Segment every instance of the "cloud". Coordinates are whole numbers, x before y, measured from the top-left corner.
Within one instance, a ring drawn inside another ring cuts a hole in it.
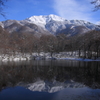
[[[100,21],[99,21],[95,23],[98,25],[100,25]]]
[[[82,20],[93,21],[92,16],[91,18],[92,14],[92,7],[90,3],[90,0],[54,0],[54,8],[57,14],[60,15],[60,16],[65,18],[69,20],[74,19],[78,19]]]

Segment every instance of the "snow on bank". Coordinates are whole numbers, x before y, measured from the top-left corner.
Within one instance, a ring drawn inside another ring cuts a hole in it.
[[[95,59],[86,59],[80,58],[78,57],[78,53],[77,52],[73,52],[73,55],[71,52],[67,52],[53,53],[52,58],[50,53],[46,53],[42,52],[40,53],[31,53],[33,54],[26,53],[28,54],[17,53],[13,55],[4,54],[6,55],[2,54],[0,56],[0,61],[6,62],[7,61],[15,61],[30,60],[48,60],[46,59],[53,60],[71,60],[86,61],[100,61],[100,56],[99,58],[94,60]]]
[[[4,55],[5,54],[0,55],[0,61],[6,62],[7,61],[19,61],[26,60],[30,60],[31,55],[27,54],[23,54],[19,53],[21,54],[9,55],[8,54]]]

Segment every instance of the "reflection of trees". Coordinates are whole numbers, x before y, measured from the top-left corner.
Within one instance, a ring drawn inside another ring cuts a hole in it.
[[[10,63],[6,65],[6,64],[1,66],[0,69],[0,88],[8,86],[14,86],[18,84],[20,82],[30,83],[35,82],[39,77],[42,80],[52,82],[54,79],[58,81],[64,82],[71,79],[78,82],[82,83],[93,88],[100,88],[100,63],[98,62],[81,62],[69,61],[64,63],[65,62],[61,61],[57,62],[57,61],[34,61],[30,62],[25,62],[21,64],[17,64],[17,63],[10,64]],[[65,64],[63,66],[62,63],[63,63]],[[69,63],[70,62],[72,63]]]

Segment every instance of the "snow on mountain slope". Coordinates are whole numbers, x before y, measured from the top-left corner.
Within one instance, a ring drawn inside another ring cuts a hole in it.
[[[100,26],[100,21],[96,23],[96,24]]]
[[[0,22],[0,25],[3,29],[4,27],[4,26],[2,22]]]
[[[100,27],[99,26],[89,22],[82,20],[67,20],[56,15],[50,14],[52,15],[45,15],[37,16],[33,16],[24,20],[19,21],[15,20],[9,20],[1,22],[0,21],[0,25],[4,28],[9,29],[7,30],[11,32],[10,33],[15,31],[15,32],[20,30],[22,32],[24,32],[24,30],[21,30],[22,28],[20,27],[24,27],[25,29],[25,32],[28,32],[28,30],[30,34],[30,32],[33,33],[31,32],[35,33],[33,32],[40,33],[46,33],[56,35],[60,33],[69,34],[70,34],[70,36],[74,34],[83,33],[84,33],[91,30],[100,30]]]
[[[84,26],[84,30],[86,31],[83,31],[83,33],[88,31],[91,30],[100,30],[100,27],[99,27],[96,25],[92,23],[82,20],[67,20],[58,16],[54,15],[50,14],[52,15],[41,16],[43,15],[39,16],[33,16],[29,18],[25,19],[25,21],[31,23],[35,23],[37,25],[41,26],[45,29],[46,29],[53,34],[56,34],[62,30],[63,30],[69,27],[70,25],[70,30],[73,30],[73,27],[76,31],[75,27],[78,26]]]
[[[7,21],[0,22],[0,24],[2,27],[3,28],[10,33],[16,32],[19,33],[31,33],[38,37],[39,37],[44,34],[45,35],[51,34],[47,31],[47,30],[42,27],[35,25],[37,24],[32,23],[28,23],[25,21],[9,20],[5,20]]]
[[[21,21],[13,20],[5,20],[7,21],[3,21],[2,24],[4,28],[8,27],[13,24],[16,23],[20,24],[18,25],[23,25],[19,22]]]
[[[51,14],[52,15],[48,15],[42,16],[43,15],[39,16],[33,16],[29,18],[25,19],[30,23],[33,23],[39,25],[45,25],[49,22],[54,20],[55,21],[64,21],[66,20],[58,16]]]

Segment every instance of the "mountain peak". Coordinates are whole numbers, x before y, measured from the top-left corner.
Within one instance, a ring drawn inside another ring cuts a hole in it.
[[[56,15],[52,14],[51,14],[46,17],[51,18],[51,20],[58,21],[65,21],[65,19]]]
[[[38,25],[44,25],[52,20],[57,21],[65,21],[65,19],[53,14],[49,14],[51,15],[45,15],[35,16],[31,16],[31,17],[26,19],[28,22],[37,24]]]

